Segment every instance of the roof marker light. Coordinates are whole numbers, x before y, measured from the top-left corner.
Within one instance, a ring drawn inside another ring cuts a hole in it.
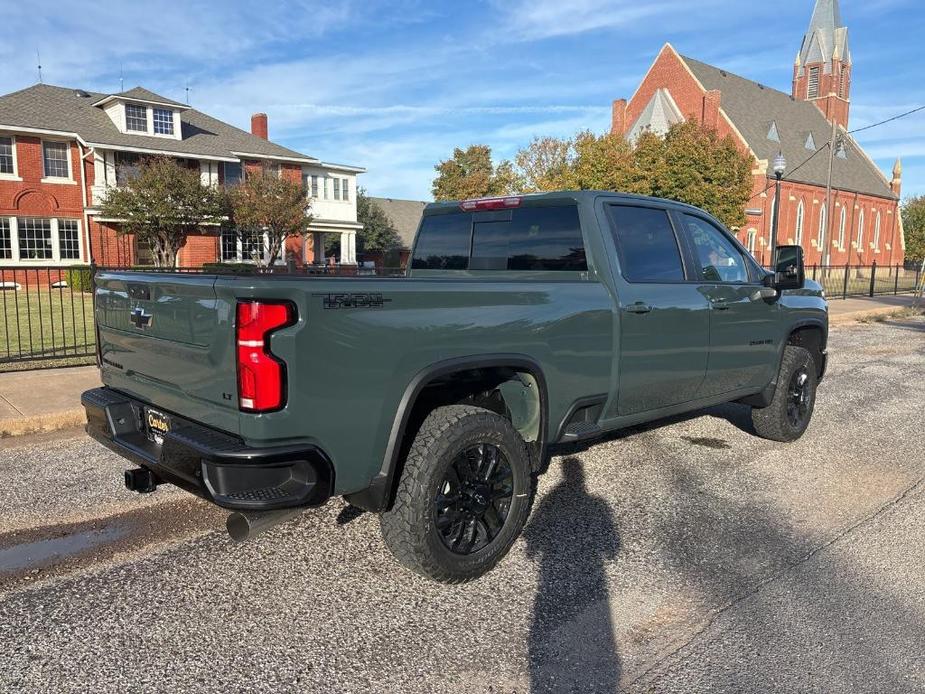
[[[492,210],[498,210],[515,208],[521,205],[523,198],[519,196],[507,196],[505,197],[499,197],[475,199],[467,200],[460,202],[459,207],[465,211]]]

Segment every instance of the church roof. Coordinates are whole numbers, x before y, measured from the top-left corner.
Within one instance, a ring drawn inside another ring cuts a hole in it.
[[[824,148],[831,137],[831,124],[813,103],[795,99],[790,95],[693,59],[680,56],[705,90],[721,90],[721,107],[759,160],[772,160],[780,150],[789,164],[785,179],[823,186],[827,183],[828,155],[824,152],[814,153],[807,148],[810,140],[820,148]],[[886,178],[853,138],[839,127],[845,151],[833,159],[833,186],[838,189],[883,197],[895,198]],[[775,125],[779,141],[768,138],[770,121]]]

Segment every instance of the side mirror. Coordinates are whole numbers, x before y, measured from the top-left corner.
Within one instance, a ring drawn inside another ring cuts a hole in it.
[[[774,281],[774,287],[780,291],[804,288],[805,282],[805,270],[802,246],[791,245],[793,246],[778,246],[776,258]]]

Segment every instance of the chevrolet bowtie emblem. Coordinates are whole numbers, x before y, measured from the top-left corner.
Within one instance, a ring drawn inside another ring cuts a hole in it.
[[[143,329],[150,326],[153,318],[152,314],[146,313],[143,308],[139,306],[133,309],[130,315],[130,321],[134,324],[136,328]]]

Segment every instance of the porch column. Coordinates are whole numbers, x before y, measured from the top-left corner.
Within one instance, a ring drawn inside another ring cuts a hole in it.
[[[346,246],[347,252],[347,263],[352,264],[356,264],[356,234],[353,232],[349,232],[342,235],[346,237],[346,245],[342,237],[342,248]]]
[[[324,248],[324,235],[320,232],[313,232],[313,264],[320,265],[325,265]]]

